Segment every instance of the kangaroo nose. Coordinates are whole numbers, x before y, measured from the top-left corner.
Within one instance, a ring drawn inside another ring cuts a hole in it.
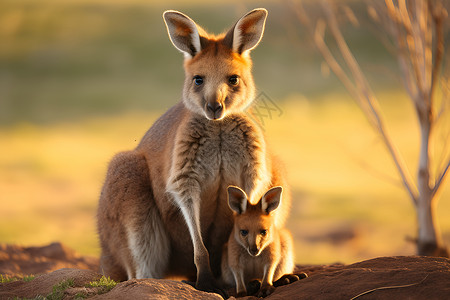
[[[221,103],[217,102],[208,102],[207,105],[207,109],[213,113],[215,114],[220,112],[221,111],[223,107]]]
[[[255,247],[250,247],[249,251],[252,256],[256,256],[259,252],[259,251],[258,247],[253,246]]]

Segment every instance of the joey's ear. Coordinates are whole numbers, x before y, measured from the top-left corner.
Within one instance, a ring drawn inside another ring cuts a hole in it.
[[[203,33],[203,30],[195,24],[195,22],[187,16],[177,11],[172,10],[168,10],[164,12],[163,16],[168,32],[171,41],[174,46],[184,54],[188,58],[192,58],[196,54],[201,51],[201,47],[199,31]]]
[[[268,14],[267,10],[263,8],[259,8],[251,11],[241,18],[231,30],[226,34],[225,40],[234,52],[241,54],[245,52],[254,49],[259,43],[263,35],[264,30],[265,26],[265,22]]]
[[[245,192],[240,188],[235,186],[229,186],[227,190],[228,194],[228,203],[230,208],[235,212],[239,214],[241,214],[245,212],[247,207],[247,196]]]
[[[281,201],[282,189],[282,187],[278,186],[279,187],[274,187],[265,193],[261,200],[261,205],[263,212],[267,213],[268,214],[274,210],[278,207]]]

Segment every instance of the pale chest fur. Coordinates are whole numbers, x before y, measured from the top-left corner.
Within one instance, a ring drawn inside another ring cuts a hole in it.
[[[241,265],[243,269],[244,278],[245,282],[249,282],[252,280],[257,279],[261,280],[264,276],[266,269],[266,265],[268,264],[267,259],[265,256],[266,252],[257,257],[253,257],[246,253],[242,253],[239,257],[239,265]]]
[[[235,241],[229,241],[228,248],[228,258],[230,266],[235,269],[240,269],[242,270],[245,282],[249,282],[254,279],[263,279],[265,273],[267,273],[269,266],[277,266],[280,260],[280,243],[277,236],[274,241],[270,244],[257,256],[251,256],[245,248]],[[274,278],[270,278],[271,282]]]
[[[228,185],[236,185],[245,187],[249,194],[260,181],[267,181],[267,171],[264,138],[260,129],[248,116],[231,116],[221,121],[210,121],[203,118],[193,118],[182,127],[178,132],[174,149],[173,158],[168,185],[168,190],[178,195],[182,198],[187,197],[191,194],[198,194],[203,198],[215,194],[220,190],[223,194]]]

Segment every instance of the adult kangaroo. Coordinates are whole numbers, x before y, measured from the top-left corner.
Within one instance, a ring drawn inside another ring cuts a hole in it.
[[[220,291],[216,280],[220,274],[222,247],[227,241],[233,226],[233,217],[227,203],[227,189],[229,185],[239,186],[257,202],[270,185],[285,185],[277,165],[268,153],[262,131],[246,111],[256,94],[251,69],[252,64],[249,54],[259,43],[263,34],[267,13],[266,9],[255,9],[246,14],[227,32],[218,36],[209,35],[186,15],[176,11],[166,11],[163,16],[170,39],[175,47],[184,54],[185,79],[182,100],[158,119],[148,131],[134,150],[117,154],[110,163],[99,201],[98,214],[98,230],[101,246],[101,271],[115,280],[124,280],[132,278],[163,278],[169,276],[183,276],[195,282],[196,288],[206,291]],[[285,195],[284,206],[286,211],[290,200]],[[284,222],[285,218],[279,218],[279,222]]]

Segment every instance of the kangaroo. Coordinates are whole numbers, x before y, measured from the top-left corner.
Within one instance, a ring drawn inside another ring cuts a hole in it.
[[[248,200],[247,194],[240,187],[230,186],[228,190],[228,205],[234,213],[234,228],[230,235],[228,242],[224,247],[222,259],[222,279],[230,286],[235,286],[237,295],[242,296],[247,295],[246,284],[253,279],[261,280],[261,287],[258,293],[258,297],[264,297],[272,293],[275,288],[272,283],[284,275],[293,273],[294,268],[293,245],[292,237],[286,229],[277,227],[275,221],[277,217],[276,212],[281,203],[282,187],[273,187],[263,195],[258,203],[252,205]]]
[[[261,195],[261,188],[270,184],[285,185],[280,168],[268,150],[262,130],[247,111],[255,95],[255,87],[251,71],[252,62],[249,54],[259,43],[263,35],[267,11],[261,8],[250,11],[245,15],[226,33],[216,36],[208,34],[186,15],[172,10],[164,12],[163,16],[171,42],[184,56],[185,79],[181,101],[171,108],[154,123],[134,150],[119,153],[110,162],[99,200],[97,216],[97,224],[101,250],[100,266],[102,273],[116,280],[126,280],[132,278],[164,278],[170,276],[182,276],[194,282],[197,289],[224,294],[217,279],[220,275],[222,249],[227,240],[233,226],[233,217],[227,203],[227,186],[232,185],[241,186],[246,193],[257,197]],[[287,211],[277,220],[282,226],[286,217]]]

